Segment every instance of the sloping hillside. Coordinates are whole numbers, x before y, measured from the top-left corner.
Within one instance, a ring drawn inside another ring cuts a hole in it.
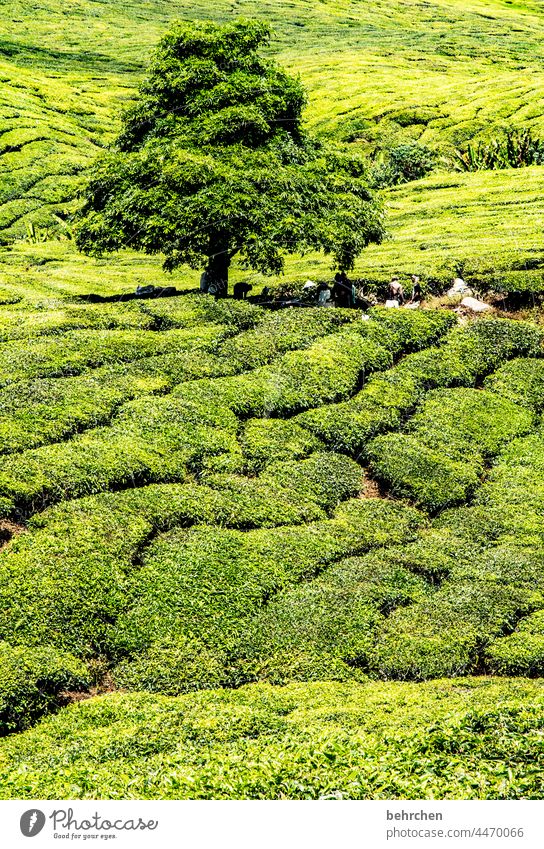
[[[95,157],[115,132],[114,115],[135,89],[154,44],[173,17],[225,19],[237,15],[266,17],[276,29],[278,38],[271,49],[288,68],[299,72],[310,93],[308,121],[320,129],[371,146],[389,139],[416,138],[444,149],[504,125],[544,127],[543,60],[544,13],[537,2],[514,4],[504,0],[468,3],[461,0],[353,2],[294,0],[289,5],[273,0],[258,3],[253,0],[177,3],[167,0],[143,3],[82,0],[68,5],[52,0],[31,4],[17,0],[8,4],[0,38],[0,237],[4,240],[25,234],[29,225],[62,227],[56,215],[70,209],[85,166]]]

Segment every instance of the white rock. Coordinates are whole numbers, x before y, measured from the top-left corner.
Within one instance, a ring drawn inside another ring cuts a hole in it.
[[[486,311],[491,309],[490,305],[484,302],[478,300],[472,297],[465,297],[461,302],[460,306],[470,310],[473,312],[478,313]]]
[[[399,301],[397,300],[390,299],[385,301],[385,307],[388,308],[398,308],[399,306]]]
[[[447,292],[447,297],[454,298],[463,295],[468,296],[472,296],[473,292],[467,284],[460,278],[456,278],[453,282],[452,286]]]

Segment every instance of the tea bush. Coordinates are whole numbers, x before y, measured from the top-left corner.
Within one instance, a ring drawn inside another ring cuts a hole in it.
[[[342,450],[358,455],[365,452],[367,442],[379,433],[398,428],[409,413],[414,409],[424,392],[434,388],[456,386],[471,386],[506,360],[515,356],[540,356],[543,336],[537,328],[528,324],[503,320],[483,320],[450,332],[440,347],[431,348],[409,355],[386,373],[372,376],[360,392],[347,402],[308,411],[297,417],[296,421],[337,450]]]
[[[485,386],[492,391],[505,397],[518,404],[529,407],[540,413],[544,408],[544,360],[519,358],[505,364],[486,379]]]
[[[521,620],[516,630],[510,635],[494,640],[488,647],[486,654],[486,662],[489,669],[496,674],[509,675],[541,676],[544,668],[544,611],[540,610]]]
[[[234,641],[246,628],[265,600],[282,588],[312,577],[327,564],[344,556],[392,542],[399,542],[413,538],[422,520],[416,511],[400,508],[379,500],[349,501],[336,510],[332,520],[302,526],[240,532],[208,527],[197,527],[187,530],[174,530],[156,539],[144,553],[142,566],[134,575],[126,613],[118,618],[115,637],[118,649],[134,656],[134,665],[124,662],[121,668],[122,680],[136,681],[136,669],[142,676],[140,686],[145,686],[149,673],[146,663],[142,667],[142,652],[148,652],[152,646],[169,646],[172,640],[198,641],[216,656],[227,654]],[[180,691],[191,686],[187,671],[179,680]]]
[[[164,332],[117,330],[71,331],[62,335],[62,345],[56,337],[43,337],[33,340],[7,342],[0,345],[0,386],[38,377],[53,377],[78,374],[85,370],[108,363],[128,361],[162,353],[213,348],[230,332],[227,326],[204,325],[190,330],[173,330]]]
[[[237,421],[230,411],[219,408],[205,407],[169,397],[153,399],[148,397],[124,404],[110,427],[91,429],[67,442],[42,447],[7,457],[0,472],[0,495],[9,499],[17,510],[24,513],[35,512],[53,501],[98,492],[110,488],[139,484],[187,479],[188,467],[197,466],[206,456],[239,451],[236,435]]]
[[[532,412],[519,407],[512,401],[487,391],[462,388],[432,391],[427,394],[422,405],[411,419],[405,434],[390,434],[379,436],[366,447],[374,474],[389,485],[393,494],[412,498],[419,504],[431,510],[437,510],[465,500],[474,492],[484,468],[484,460],[498,453],[503,445],[514,438],[530,431],[533,425]]]
[[[59,707],[59,695],[64,691],[86,689],[89,684],[89,677],[85,665],[72,656],[58,651],[50,647],[41,646],[29,648],[22,646],[11,646],[7,643],[0,641],[0,736],[29,727],[42,715]]]
[[[328,403],[353,392],[368,373],[385,369],[392,364],[392,356],[424,345],[440,337],[451,326],[452,318],[443,313],[419,313],[403,311],[392,317],[391,310],[376,310],[374,319],[358,324],[352,323],[339,332],[316,342],[305,350],[285,354],[272,365],[259,368],[248,374],[211,382],[202,381],[199,386],[181,387],[178,392],[185,395],[188,391],[207,401],[213,400],[232,409],[237,415],[245,417],[286,415],[320,404]]]
[[[119,405],[137,396],[164,392],[182,382],[209,377],[213,378],[247,370],[255,363],[261,364],[288,350],[310,344],[317,337],[335,329],[354,315],[348,311],[326,310],[285,311],[263,318],[259,309],[251,308],[260,319],[256,330],[245,331],[214,346],[214,353],[201,349],[196,354],[193,346],[170,353],[143,357],[134,361],[104,366],[76,377],[46,378],[18,382],[15,390],[12,384],[0,390],[0,453],[16,451],[63,439],[75,431],[108,422]],[[190,309],[183,311],[188,326],[202,315],[229,319],[229,311],[197,309],[198,302]]]
[[[201,381],[198,386],[188,388],[183,386],[174,391],[182,396],[196,397],[207,403],[212,401],[229,408],[239,416],[246,417],[287,415],[302,409],[348,396],[355,389],[365,373],[388,368],[392,362],[392,356],[386,348],[354,331],[346,330],[320,340],[307,349],[288,353],[272,364],[242,375],[210,381]]]
[[[427,594],[428,587],[425,581],[391,557],[387,550],[341,561],[329,567],[315,580],[281,591],[247,626],[242,637],[232,652],[234,684],[262,679],[278,684],[291,680],[347,679],[364,677],[360,669],[367,669],[377,632],[387,615],[397,607],[413,603]]]
[[[360,468],[346,458],[330,456],[319,461],[302,461],[304,474],[300,474],[296,462],[289,467],[289,474],[300,486],[291,490],[281,484],[286,472],[281,468],[272,470],[267,480],[230,478],[211,481],[213,488],[194,484],[148,487],[65,502],[31,518],[30,532],[15,539],[0,556],[0,635],[13,642],[48,643],[85,655],[105,651],[111,640],[117,615],[127,605],[127,588],[133,560],[153,532],[175,525],[190,525],[195,523],[242,528],[265,527],[326,519],[319,503],[327,507],[348,496],[360,486]],[[365,539],[386,541],[388,517],[394,512],[387,504],[374,510],[362,502],[354,502],[352,508],[339,508],[335,520],[310,525],[300,531],[308,549],[314,556],[320,530],[330,538],[329,546],[334,552],[340,544],[364,544]],[[372,528],[356,530],[354,524],[365,517],[374,522]],[[287,541],[298,537],[295,527],[283,530]],[[214,535],[211,527],[201,533]],[[404,529],[407,519],[399,521]],[[241,533],[240,540],[250,539]]]
[[[441,452],[429,448],[418,440],[417,436],[398,434],[385,434],[378,437],[368,445],[367,452],[373,474],[390,488],[392,495],[399,497],[410,497],[418,504],[432,511],[438,510],[463,501],[471,495],[480,482],[479,475],[483,470],[481,465],[451,460]]]
[[[323,447],[323,443],[305,429],[292,420],[272,419],[250,419],[243,424],[239,439],[247,470],[251,472],[258,471],[270,463],[290,459],[300,459]]]
[[[478,678],[424,683],[297,683],[279,688],[261,683],[236,690],[193,693],[174,698],[148,694],[112,694],[73,705],[28,732],[0,741],[0,780],[5,798],[51,799],[68,798],[239,799],[542,799],[542,755],[539,743],[542,734],[543,698],[541,681]]]

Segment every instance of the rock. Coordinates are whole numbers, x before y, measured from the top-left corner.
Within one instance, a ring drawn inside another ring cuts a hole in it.
[[[415,301],[417,302],[408,303],[404,305],[405,310],[406,309],[410,309],[412,310],[419,309],[421,305],[419,301]]]
[[[465,297],[461,302],[460,306],[470,310],[473,312],[478,313],[486,311],[491,309],[490,305],[484,302],[478,300],[472,297]]]
[[[385,307],[388,308],[398,308],[399,306],[399,301],[390,299],[385,301]]]
[[[447,296],[451,298],[455,298],[462,295],[465,296],[472,296],[473,292],[461,278],[456,278],[453,282],[452,286],[447,292]]]

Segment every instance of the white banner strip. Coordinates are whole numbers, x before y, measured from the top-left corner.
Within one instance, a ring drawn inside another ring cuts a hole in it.
[[[436,849],[461,846],[508,849],[542,849],[544,845],[544,801],[393,801],[72,801],[0,802],[2,825],[1,846],[7,849],[77,845],[128,847],[158,847],[168,849],[314,849],[345,847],[357,849],[409,849]]]

